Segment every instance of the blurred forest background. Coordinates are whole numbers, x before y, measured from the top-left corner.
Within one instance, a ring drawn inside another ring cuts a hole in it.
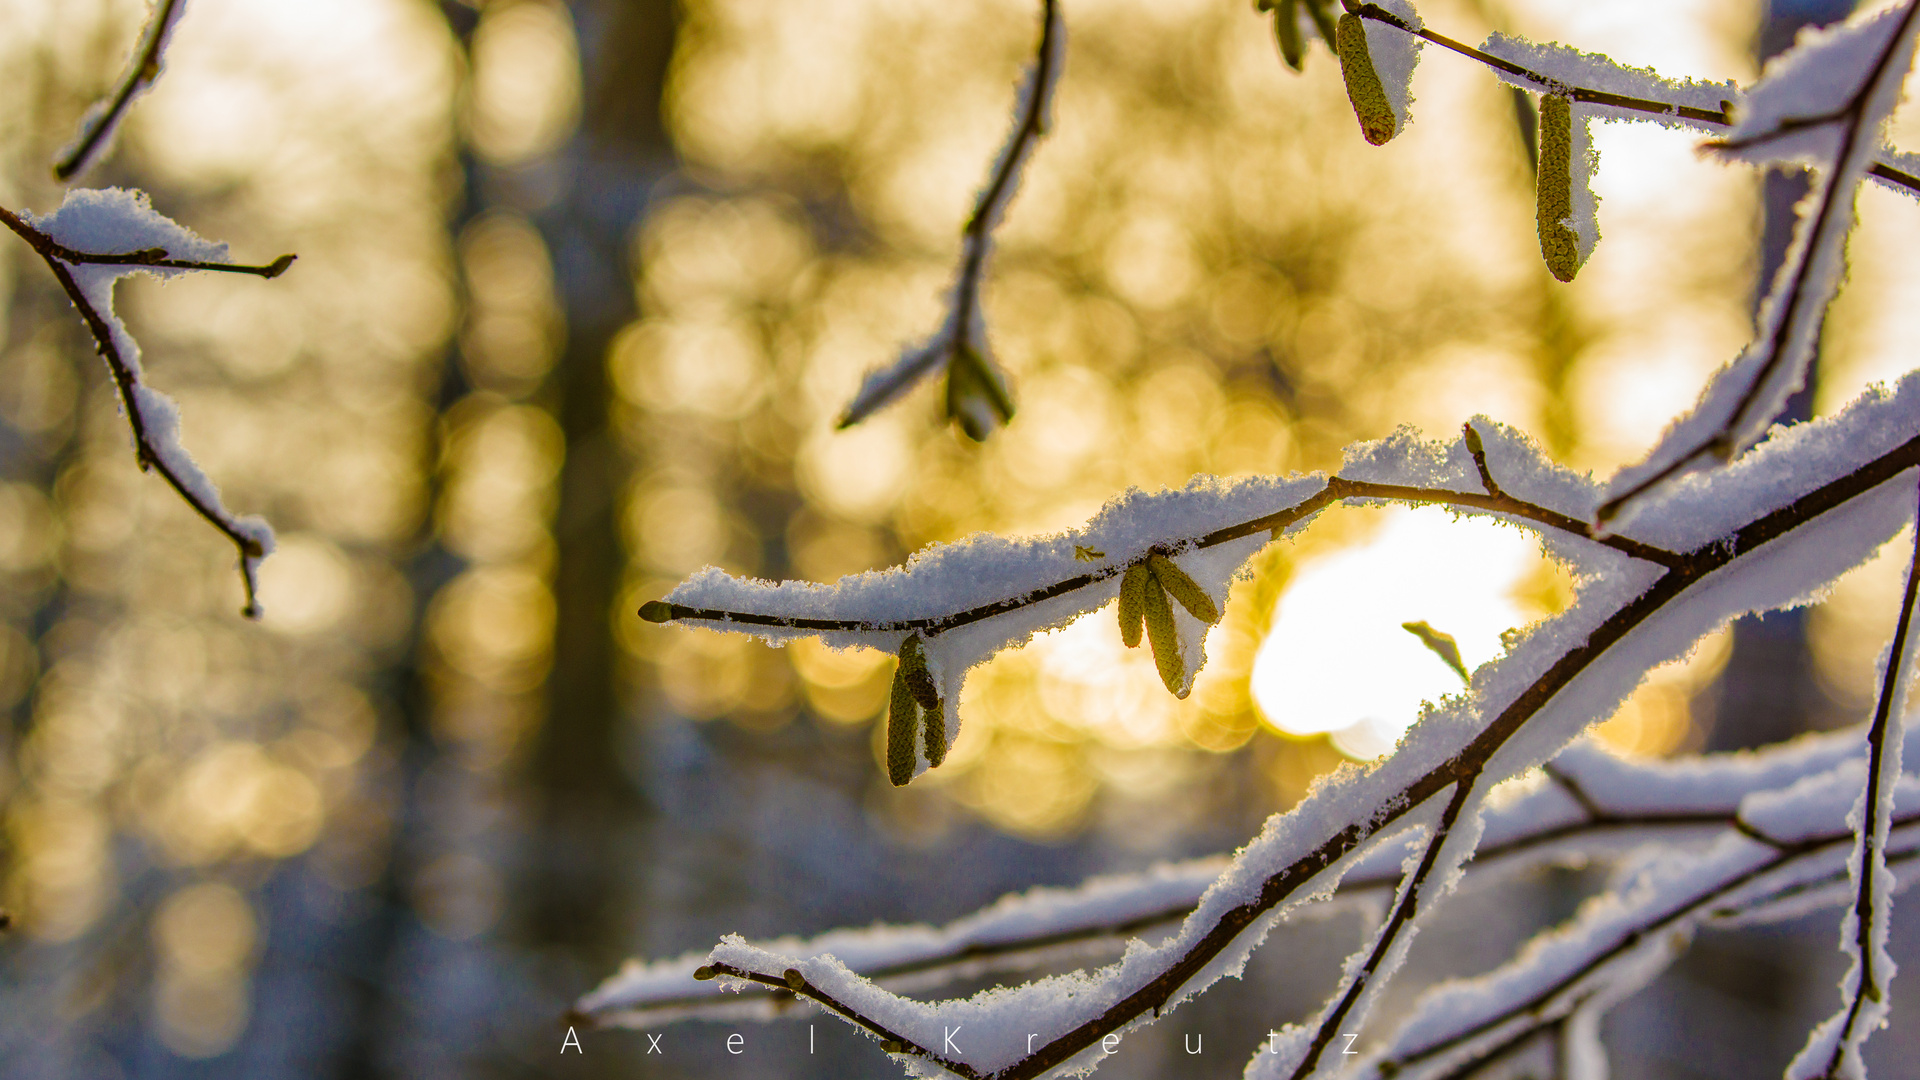
[[[1175,702],[1102,625],[1051,634],[973,676],[962,737],[943,768],[895,791],[875,757],[889,658],[643,624],[635,610],[705,564],[769,578],[836,579],[981,530],[1030,534],[1079,523],[1116,492],[1218,474],[1334,468],[1342,445],[1411,423],[1444,436],[1478,412],[1532,431],[1559,459],[1603,472],[1638,454],[1748,335],[1755,284],[1795,182],[1696,160],[1690,135],[1645,125],[1597,127],[1604,240],[1575,285],[1554,284],[1536,255],[1529,156],[1511,95],[1476,65],[1429,49],[1410,131],[1384,149],[1365,146],[1325,50],[1295,77],[1245,0],[1075,0],[1055,121],[1008,216],[985,302],[1021,411],[985,445],[959,437],[927,390],[846,433],[831,427],[862,373],[935,325],[967,211],[1002,135],[1038,26],[1027,0],[445,0],[192,0],[160,80],[86,184],[145,187],[158,209],[253,261],[300,254],[278,281],[208,275],[120,290],[155,384],[181,400],[186,440],[237,510],[267,515],[282,539],[263,569],[264,622],[244,622],[229,546],[135,464],[104,373],[66,299],[20,243],[0,264],[0,703],[10,723],[0,765],[0,888],[17,928],[0,946],[0,1071],[10,1077],[885,1076],[894,1066],[840,1024],[751,1026],[744,1056],[724,1053],[725,1024],[671,1027],[656,1055],[632,1032],[583,1032],[585,1054],[558,1057],[567,1005],[627,957],[707,949],[717,937],[956,917],[1010,890],[1236,847],[1340,760],[1378,756],[1452,675],[1398,627],[1416,618],[1457,634],[1470,664],[1493,656],[1502,630],[1558,609],[1568,589],[1528,540],[1405,510],[1333,513],[1238,589],[1192,698]],[[1654,676],[1600,736],[1636,755],[1731,747],[1862,718],[1901,569],[1879,559],[1808,615],[1743,625]],[[1716,936],[1615,1021],[1618,1075],[1749,1076],[1777,1070],[1833,993],[1832,917],[1774,932]],[[0,0],[0,205],[45,212],[61,199],[47,165],[115,75],[146,14],[138,0]],[[1689,76],[1749,81],[1785,27],[1848,7],[1727,0],[1427,0],[1427,21],[1468,42],[1501,28]],[[1277,939],[1248,973],[1140,1036],[1101,1075],[1235,1076],[1268,1028],[1307,1010],[1334,974],[1346,924]],[[1920,209],[1869,184],[1849,287],[1829,323],[1813,413],[1911,367],[1920,330]],[[1424,937],[1403,983],[1490,966],[1535,925],[1567,914],[1585,879],[1569,871],[1505,897],[1512,927]],[[1205,1057],[1175,1056],[1173,1042],[1206,1030]]]

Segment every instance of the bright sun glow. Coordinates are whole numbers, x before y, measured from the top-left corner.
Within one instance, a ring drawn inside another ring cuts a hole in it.
[[[1443,509],[1390,510],[1383,527],[1371,541],[1308,561],[1296,571],[1277,607],[1274,626],[1257,653],[1252,672],[1252,694],[1264,716],[1280,730],[1295,735],[1333,733],[1335,745],[1354,757],[1373,758],[1389,752],[1418,716],[1422,703],[1462,689],[1460,677],[1401,624],[1422,621],[1454,637],[1469,670],[1495,657],[1502,649],[1500,634],[1528,620],[1511,594],[1541,560],[1535,541],[1515,528],[1480,519],[1455,519]]]

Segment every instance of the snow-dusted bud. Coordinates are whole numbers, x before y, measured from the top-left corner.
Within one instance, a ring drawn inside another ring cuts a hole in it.
[[[1366,34],[1366,19],[1349,11],[1341,16],[1336,27],[1335,48],[1340,60],[1346,89],[1365,138],[1371,145],[1383,145],[1398,133],[1399,122],[1372,59]]]
[[[948,417],[959,424],[962,430],[971,440],[982,441],[997,427],[1006,424],[1014,414],[1014,406],[1003,376],[988,360],[970,349],[960,348],[949,360],[946,405]]]
[[[1149,566],[1155,578],[1171,597],[1176,600],[1195,618],[1209,625],[1219,622],[1220,612],[1210,597],[1185,571],[1165,556],[1154,553],[1149,560]]]
[[[1121,636],[1124,645],[1129,648],[1138,647],[1141,643],[1146,594],[1150,573],[1145,563],[1136,563],[1128,569],[1123,578],[1119,594],[1118,613]]]
[[[1574,189],[1573,164],[1573,122],[1571,100],[1558,95],[1546,94],[1541,99],[1538,128],[1539,144],[1537,178],[1537,217],[1540,246],[1545,263],[1555,278],[1562,282],[1572,282],[1584,260],[1578,235],[1572,226]]]

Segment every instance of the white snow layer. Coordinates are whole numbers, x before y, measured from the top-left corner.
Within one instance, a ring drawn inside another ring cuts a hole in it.
[[[1633,881],[1590,900],[1570,924],[1530,941],[1516,959],[1481,977],[1446,983],[1424,995],[1411,1016],[1366,1057],[1358,1076],[1408,1078],[1441,1075],[1525,1031],[1538,1028],[1583,1006],[1613,1002],[1644,985],[1678,954],[1699,924],[1729,920],[1808,885],[1843,873],[1843,857],[1852,836],[1845,799],[1832,797],[1836,787],[1857,786],[1861,763],[1850,760],[1781,791],[1758,793],[1746,799],[1741,816],[1750,823],[1762,821],[1808,843],[1806,847],[1778,848],[1749,836],[1728,832],[1707,853],[1665,853],[1644,863]],[[1920,783],[1908,776],[1899,784],[1899,803],[1907,818],[1893,838],[1893,849],[1905,856],[1920,848]]]
[[[1368,19],[1364,22],[1368,53],[1396,120],[1395,132],[1404,130],[1411,120],[1412,80],[1425,39],[1374,19]],[[1379,6],[1389,11],[1415,30],[1423,28],[1424,24],[1409,0],[1376,0]]]
[[[1827,169],[1842,155],[1842,142],[1854,143],[1854,152],[1879,150],[1879,128],[1899,100],[1913,51],[1912,4],[1856,15],[1845,22],[1824,28],[1804,27],[1792,47],[1770,60],[1737,109],[1734,126],[1724,138],[1737,146],[1720,151],[1728,156],[1756,164],[1790,161]]]
[[[1845,243],[1855,220],[1855,191],[1882,145],[1881,129],[1898,100],[1913,51],[1912,5],[1856,19],[1834,30],[1803,32],[1794,48],[1771,63],[1744,101],[1723,155],[1750,162],[1799,161],[1816,165],[1823,179],[1802,203],[1792,245],[1768,292],[1754,342],[1713,376],[1692,411],[1672,423],[1643,462],[1622,470],[1609,485],[1609,498],[1622,498],[1656,477],[1697,470],[1741,453],[1762,435],[1792,393],[1801,388],[1827,309],[1845,273]],[[1629,501],[1614,523],[1624,525],[1655,491]],[[1837,109],[1833,119],[1807,123]]]
[[[1898,969],[1888,949],[1894,878],[1887,865],[1887,849],[1902,773],[1905,727],[1903,723],[1920,636],[1909,623],[1914,612],[1902,610],[1899,624],[1908,631],[1904,641],[1890,641],[1879,662],[1883,699],[1876,706],[1875,719],[1887,718],[1880,751],[1843,776],[1856,781],[1847,823],[1855,835],[1847,866],[1851,891],[1869,902],[1869,922],[1862,928],[1858,903],[1846,905],[1840,927],[1840,950],[1849,960],[1849,969],[1841,982],[1842,996],[1838,1012],[1816,1027],[1787,1070],[1788,1080],[1813,1080],[1824,1075],[1863,1079],[1867,1072],[1860,1052],[1871,1034],[1886,1024],[1892,1006],[1887,990]],[[1909,565],[1908,591],[1920,565]]]

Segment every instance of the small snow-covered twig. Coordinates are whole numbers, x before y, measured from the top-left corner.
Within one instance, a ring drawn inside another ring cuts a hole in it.
[[[1169,550],[1205,549],[1263,533],[1280,535],[1335,503],[1347,501],[1393,502],[1466,508],[1506,515],[1581,537],[1648,562],[1671,567],[1685,559],[1683,554],[1617,534],[1598,535],[1589,523],[1554,509],[1497,492],[1489,494],[1364,481],[1337,476],[1327,479],[1317,492],[1293,506],[1159,546]],[[950,612],[888,619],[816,617],[698,606],[664,600],[647,602],[639,612],[651,622],[687,621],[774,627],[825,632],[918,631],[939,633],[1002,615],[1117,577],[1127,569],[1123,564],[1068,576],[1014,596]]]
[[[0,208],[0,221],[39,254],[83,318],[113,378],[130,427],[140,468],[157,471],[191,508],[236,545],[245,597],[243,615],[259,617],[256,570],[273,548],[273,531],[262,518],[236,515],[226,509],[215,486],[179,442],[179,416],[172,400],[144,384],[138,346],[113,310],[113,287],[119,277],[139,271],[165,275],[191,270],[242,273],[272,279],[285,271],[296,257],[288,254],[262,266],[225,262],[226,246],[207,242],[153,211],[144,193],[109,189],[70,192],[59,211],[39,219]]]
[[[1887,948],[1893,887],[1886,856],[1895,795],[1901,776],[1904,740],[1904,707],[1912,674],[1916,639],[1912,624],[1920,582],[1920,517],[1916,517],[1914,546],[1895,630],[1887,650],[1875,711],[1867,733],[1868,757],[1864,788],[1849,818],[1857,839],[1847,865],[1856,896],[1841,925],[1842,951],[1850,956],[1851,968],[1843,979],[1840,1011],[1817,1027],[1786,1073],[1791,1080],[1866,1075],[1860,1056],[1866,1041],[1884,1022],[1891,1007],[1888,987],[1896,969]]]
[[[88,110],[76,139],[60,156],[53,169],[56,179],[68,180],[92,163],[110,144],[121,120],[136,97],[154,83],[162,72],[165,49],[172,32],[185,10],[187,0],[158,0],[118,85],[109,97]]]
[[[1063,66],[1065,29],[1057,0],[1042,0],[1042,30],[1034,62],[1015,109],[1015,123],[963,230],[962,255],[944,323],[927,341],[906,351],[892,363],[870,372],[837,423],[843,429],[863,420],[939,369],[948,373],[947,412],[970,438],[981,440],[1012,417],[1013,407],[1004,377],[988,347],[981,297],[986,265],[993,248],[993,236],[1019,184],[1022,169],[1048,127],[1051,102]]]

